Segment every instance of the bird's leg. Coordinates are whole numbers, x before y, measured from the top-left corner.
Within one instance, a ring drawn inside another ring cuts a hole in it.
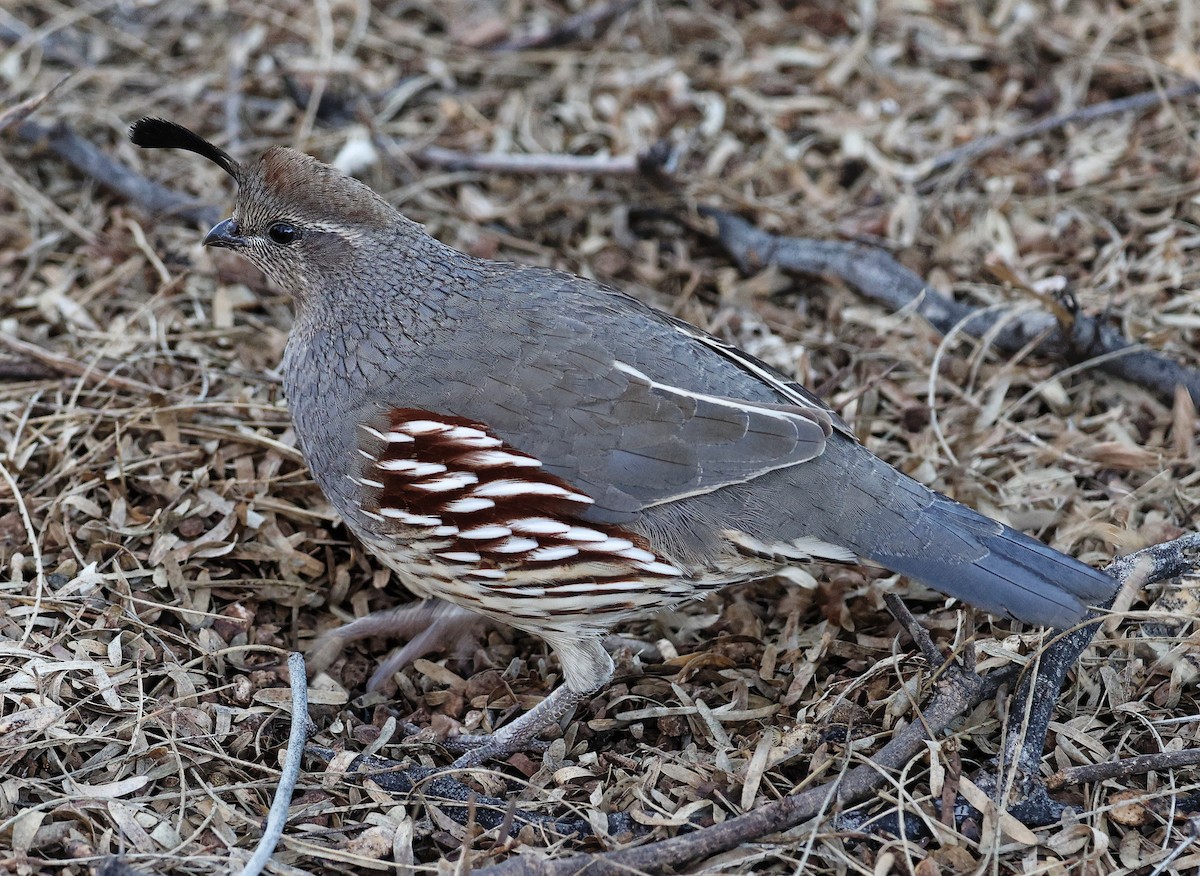
[[[376,690],[398,669],[431,652],[450,645],[460,638],[472,626],[481,621],[479,615],[446,602],[429,599],[414,605],[405,605],[385,611],[376,612],[323,634],[310,649],[310,666],[319,669],[328,664],[346,642],[372,637],[409,638],[408,642],[389,656],[372,675],[367,685],[368,690]]]
[[[489,736],[469,738],[465,742],[478,741],[479,745],[452,762],[451,769],[464,769],[478,766],[487,759],[506,756],[526,748],[543,729],[556,722],[612,679],[614,664],[599,638],[585,637],[579,638],[549,633],[542,633],[558,654],[565,681],[547,697],[519,718]]]
[[[564,683],[529,711],[489,736],[454,738],[465,743],[478,742],[476,746],[459,757],[451,765],[451,769],[465,769],[478,766],[488,759],[503,757],[527,749],[542,730],[554,723],[587,698],[588,694],[574,691]]]

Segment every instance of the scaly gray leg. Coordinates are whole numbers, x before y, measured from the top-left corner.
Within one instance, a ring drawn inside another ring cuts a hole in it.
[[[440,600],[425,601],[371,614],[323,634],[309,650],[309,666],[318,670],[329,664],[346,642],[373,637],[408,638],[408,642],[389,656],[372,675],[367,685],[368,690],[376,690],[397,670],[437,649],[451,646],[473,626],[482,620],[478,614]]]
[[[478,746],[455,760],[451,769],[463,769],[477,766],[489,758],[503,757],[524,749],[543,729],[556,722],[576,706],[611,680],[614,664],[598,637],[577,637],[552,631],[541,633],[558,654],[565,681],[539,704],[517,719],[490,735],[466,739],[468,744],[478,739]]]

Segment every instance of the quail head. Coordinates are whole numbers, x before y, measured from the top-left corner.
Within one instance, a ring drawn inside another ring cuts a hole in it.
[[[565,682],[535,707],[455,763],[466,766],[518,748],[612,678],[613,663],[601,644],[602,635],[626,618],[683,602],[725,585],[771,575],[788,564],[812,560],[869,560],[987,611],[1035,624],[1069,627],[1115,593],[1116,580],[923,486],[872,455],[823,401],[755,358],[618,290],[568,273],[474,258],[436,241],[363,184],[304,154],[276,146],[244,165],[184,127],[144,118],[130,132],[138,146],[189,149],[221,165],[239,185],[232,217],[213,227],[204,242],[243,254],[294,298],[296,314],[283,362],[284,387],[302,451],[315,479],[350,529],[413,593],[492,618],[543,637],[559,656]],[[387,616],[369,622],[371,634],[391,629]]]

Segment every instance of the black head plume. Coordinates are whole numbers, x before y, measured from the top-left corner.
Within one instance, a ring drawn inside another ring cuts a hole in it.
[[[135,122],[130,129],[130,137],[133,143],[144,148],[176,148],[194,152],[207,158],[216,164],[236,180],[240,180],[242,168],[240,164],[222,150],[190,130],[178,124],[157,118],[145,117]]]

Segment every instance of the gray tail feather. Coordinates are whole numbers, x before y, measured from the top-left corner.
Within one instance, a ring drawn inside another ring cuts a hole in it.
[[[859,553],[895,572],[910,576],[946,594],[987,611],[1031,623],[1066,629],[1084,618],[1088,606],[1104,603],[1115,594],[1120,584],[1110,576],[1053,549],[1035,539],[1003,525],[941,495],[926,492],[932,499],[908,524],[907,538],[875,540],[873,547]],[[896,552],[895,547],[924,544],[925,550]]]

